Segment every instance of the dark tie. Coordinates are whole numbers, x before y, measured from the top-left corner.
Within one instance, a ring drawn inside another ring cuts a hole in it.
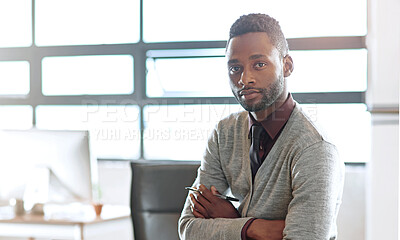
[[[259,161],[260,156],[259,155],[260,139],[262,132],[265,131],[262,126],[258,125],[253,125],[251,128],[252,143],[250,149],[249,153],[250,159],[251,168],[252,172],[252,176],[253,180],[257,171],[260,166],[260,162],[262,161]]]

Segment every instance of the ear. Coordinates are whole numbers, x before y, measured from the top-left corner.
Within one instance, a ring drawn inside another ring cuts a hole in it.
[[[284,72],[284,77],[289,77],[293,71],[294,67],[293,61],[291,56],[290,55],[286,55],[283,60],[283,64],[284,64],[283,68]]]

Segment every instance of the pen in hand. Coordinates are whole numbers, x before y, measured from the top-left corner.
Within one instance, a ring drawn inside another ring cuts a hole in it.
[[[213,194],[216,196],[222,199],[228,200],[231,201],[239,201],[239,199],[228,196],[223,195],[219,194]],[[200,192],[199,190],[191,187],[186,187],[184,188],[191,191]]]

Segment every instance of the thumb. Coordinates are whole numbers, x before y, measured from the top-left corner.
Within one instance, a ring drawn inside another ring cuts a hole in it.
[[[216,195],[214,194],[220,194],[217,190],[215,186],[211,186],[210,191],[211,189],[212,194]]]

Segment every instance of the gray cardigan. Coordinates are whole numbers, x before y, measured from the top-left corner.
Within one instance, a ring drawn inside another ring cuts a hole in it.
[[[284,239],[318,240],[327,239],[336,239],[336,218],[341,201],[344,179],[344,164],[339,160],[336,147],[325,139],[296,103],[296,105],[287,123],[275,144],[259,169],[252,185],[249,157],[250,139],[248,139],[248,112],[242,112],[231,115],[220,121],[210,136],[203,160],[196,179],[193,185],[197,186],[201,183],[208,187],[213,185],[221,192],[231,191],[234,196],[240,200],[239,211],[242,217],[235,219],[218,218],[214,219],[196,219],[190,211],[190,201],[187,197],[179,222],[179,232],[181,239],[198,240],[209,240],[213,239],[240,240],[242,227],[252,217],[272,220],[285,219]]]

